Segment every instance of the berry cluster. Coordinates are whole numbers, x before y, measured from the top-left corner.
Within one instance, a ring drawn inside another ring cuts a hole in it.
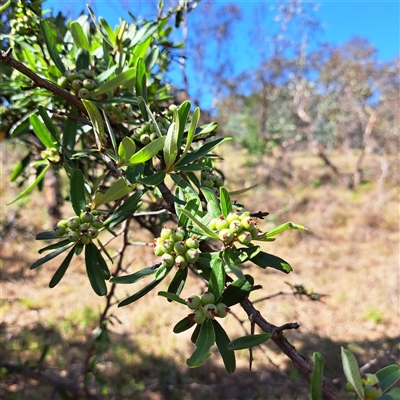
[[[198,261],[199,257],[199,242],[196,236],[185,239],[186,233],[183,228],[177,228],[173,230],[169,228],[162,228],[160,237],[154,239],[154,255],[161,257],[161,262],[163,266],[170,267],[175,266],[180,269],[186,268],[188,264]]]
[[[201,173],[201,186],[213,189],[217,196],[218,194],[219,196],[219,188],[223,186],[224,184],[224,179],[219,176],[214,174],[210,171],[204,169]]]
[[[103,221],[99,217],[92,214],[88,208],[87,210],[82,212],[79,216],[74,216],[66,220],[62,220],[58,222],[54,230],[56,236],[61,237],[67,235],[68,240],[72,242],[78,242],[78,241],[84,245],[88,244],[91,240],[97,237],[100,229],[103,228]]]
[[[80,98],[84,99],[88,99],[91,95],[93,90],[97,88],[97,83],[94,79],[95,75],[91,70],[83,70],[76,71],[66,71],[65,74],[58,79],[58,85],[63,88],[69,89],[76,95]]]
[[[123,123],[132,124],[135,120],[135,116],[132,109],[130,104],[122,104],[116,103],[118,104],[109,104],[105,106],[105,111],[110,122],[115,123]]]
[[[159,137],[167,134],[168,129],[170,125],[170,121],[163,116],[159,116],[155,118],[157,122],[147,122],[143,123],[140,127],[136,128],[133,134],[133,138],[144,145],[148,144]]]
[[[37,24],[38,20],[37,16],[22,2],[18,2],[17,6],[14,12],[17,18],[10,20],[10,36],[19,35],[33,35],[35,32],[35,25]]]
[[[187,300],[187,305],[193,312],[188,316],[194,323],[201,324],[207,319],[213,319],[216,317],[225,318],[230,310],[227,306],[223,303],[214,304],[215,300],[214,294],[207,292],[200,297],[196,295],[190,296]]]
[[[260,232],[257,226],[257,221],[251,217],[249,212],[230,212],[226,218],[222,215],[211,220],[209,224],[210,229],[218,232],[219,238],[224,244],[228,244],[236,240],[243,245],[249,245],[252,239],[256,238]]]
[[[365,400],[375,400],[379,399],[382,395],[382,390],[380,386],[379,380],[375,374],[367,373],[361,377],[363,387],[364,387]],[[353,386],[348,382],[346,386],[347,390],[348,390],[355,393],[355,390]]]

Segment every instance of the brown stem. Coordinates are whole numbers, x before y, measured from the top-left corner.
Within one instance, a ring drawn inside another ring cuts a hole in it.
[[[67,101],[74,106],[84,114],[87,115],[86,110],[81,101],[76,97],[67,91],[47,80],[42,78],[36,74],[28,68],[23,64],[13,58],[11,54],[13,50],[10,48],[6,51],[0,51],[0,61],[10,66],[25,75],[29,78],[38,86],[46,89],[53,93],[62,97]]]

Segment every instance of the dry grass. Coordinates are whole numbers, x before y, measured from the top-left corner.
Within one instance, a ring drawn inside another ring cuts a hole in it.
[[[383,186],[378,187],[379,164],[372,156],[366,160],[367,182],[355,191],[348,190],[333,179],[329,185],[321,184],[320,179],[326,172],[319,160],[308,155],[291,155],[294,178],[288,187],[262,185],[240,199],[250,211],[268,210],[272,214],[259,223],[262,230],[288,220],[306,225],[308,232],[285,232],[275,242],[264,244],[264,249],[289,261],[295,271],[288,275],[271,270],[263,270],[252,267],[248,270],[264,288],[253,293],[251,299],[256,300],[280,292],[291,292],[287,282],[293,285],[300,284],[326,296],[319,303],[285,294],[255,304],[268,321],[277,325],[292,321],[300,322],[301,329],[287,333],[302,355],[309,357],[318,350],[325,356],[326,375],[335,389],[345,397],[343,375],[340,365],[340,346],[344,345],[354,351],[360,365],[373,361],[367,372],[374,371],[387,364],[399,362],[399,186],[393,173]],[[307,386],[288,362],[271,343],[256,350],[253,372],[248,372],[248,353],[238,352],[238,371],[232,376],[227,374],[218,355],[214,354],[202,367],[192,370],[186,368],[185,361],[193,350],[189,331],[178,335],[172,333],[172,326],[188,312],[182,305],[168,303],[156,295],[157,290],[136,303],[120,309],[113,307],[114,324],[111,328],[111,341],[98,350],[96,368],[107,384],[89,383],[106,399],[222,399],[308,399]],[[2,246],[0,275],[2,292],[1,353],[6,361],[35,366],[47,344],[50,348],[43,365],[45,372],[79,381],[84,357],[104,301],[93,294],[88,284],[82,259],[75,261],[57,288],[49,289],[48,283],[59,264],[57,259],[33,271],[28,270],[41,243],[34,242],[35,233],[50,228],[40,195],[33,194],[29,200],[9,207],[5,204],[19,192],[7,180],[15,153],[10,147],[2,146],[2,223],[14,215],[13,228],[8,231]],[[6,376],[3,371],[0,398],[15,399],[50,398],[52,389],[15,376]],[[266,174],[261,167],[231,171],[229,165],[237,165],[237,158],[232,159],[226,151],[224,168],[229,189],[262,181]],[[133,247],[126,258],[126,268],[129,273],[152,264],[155,260],[150,247]],[[222,322],[233,339],[250,329],[243,312],[236,305],[232,310],[241,323],[232,315]],[[118,286],[117,295],[120,300],[140,289],[146,281],[130,286]],[[198,280],[192,279],[182,294],[187,296],[201,291]],[[137,229],[132,231],[132,238],[141,241],[152,241],[148,234]],[[391,171],[398,171],[397,159],[388,159]],[[346,168],[347,157],[338,156],[336,161]],[[159,287],[162,291],[168,285],[163,283]],[[65,216],[71,213],[66,205]]]

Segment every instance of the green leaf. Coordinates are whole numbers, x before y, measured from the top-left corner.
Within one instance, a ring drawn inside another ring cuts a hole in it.
[[[197,107],[194,112],[192,118],[189,128],[185,146],[183,153],[179,159],[177,163],[178,164],[186,155],[189,152],[194,136],[197,125],[200,118],[200,109]],[[190,108],[190,102],[189,104],[189,110]]]
[[[38,253],[41,254],[45,252],[50,250],[54,250],[64,246],[71,242],[69,241],[71,240],[65,239],[53,244],[47,246],[43,248],[39,249]]]
[[[103,272],[96,253],[97,247],[96,249],[95,245],[91,242],[85,246],[85,261],[87,274],[91,285],[93,289],[98,296],[103,296],[107,294],[107,288],[104,277]]]
[[[140,207],[141,203],[141,199],[143,192],[138,190],[134,195],[130,196],[127,200],[125,200],[121,207],[114,211],[110,216],[104,223],[105,226],[113,227],[113,226],[117,225],[125,220],[129,217]]]
[[[63,75],[66,70],[59,55],[59,51],[57,48],[57,44],[50,27],[46,21],[42,19],[40,22],[40,28],[48,51],[51,58],[56,66]]]
[[[193,332],[192,331],[191,339],[192,343],[194,343],[195,344],[199,335],[202,325],[200,324],[196,324],[196,326]]]
[[[10,177],[10,181],[13,182],[14,182],[23,171],[28,165],[30,161],[31,155],[31,153],[28,153],[16,166],[13,171]]]
[[[245,279],[244,280],[238,279],[233,282],[226,288],[221,297],[220,302],[224,303],[229,307],[238,303],[248,296],[254,284],[254,279],[249,275],[244,275]]]
[[[187,120],[190,110],[191,105],[189,101],[184,101],[179,107],[177,111],[177,147],[180,148],[182,142]]]
[[[75,44],[78,48],[90,51],[90,48],[88,40],[84,32],[80,23],[75,21],[70,23],[69,27]]]
[[[53,140],[59,141],[59,134],[57,126],[53,123],[47,112],[44,107],[40,105],[38,108],[39,113],[47,129],[51,134]]]
[[[135,153],[136,149],[136,145],[134,141],[134,140],[127,136],[125,136],[120,143],[120,144],[118,148],[118,155],[122,161],[128,161]]]
[[[9,205],[12,204],[17,201],[24,197],[32,191],[41,181],[44,177],[47,172],[51,166],[49,165],[47,165],[41,172],[37,177],[33,183],[27,188],[16,198],[11,202],[7,204]]]
[[[123,178],[119,178],[103,195],[100,200],[100,201],[97,202],[97,206],[99,206],[119,199],[130,193],[132,189],[126,183]]]
[[[236,275],[238,279],[244,280],[245,279],[243,273],[238,265],[236,264],[235,255],[234,253],[236,249],[234,248],[226,248],[226,249],[222,251],[222,258],[226,266],[227,267],[228,267],[230,271]]]
[[[348,350],[342,347],[341,348],[341,353],[343,369],[346,377],[348,381],[353,387],[358,396],[362,399],[364,399],[364,390],[359,369],[358,364],[354,355]]]
[[[245,188],[233,191],[230,191],[229,194],[232,195],[236,195],[244,193],[258,186],[257,184],[250,186]]]
[[[178,295],[182,292],[184,286],[187,278],[188,272],[188,268],[184,268],[182,269],[178,269],[168,287],[168,292],[170,293],[174,293]]]
[[[30,266],[30,269],[34,269],[53,259],[66,250],[75,244],[76,243],[71,242],[70,243],[45,256],[46,257],[41,258],[35,262]]]
[[[190,358],[186,361],[187,365],[191,368],[195,368],[199,366],[205,362],[209,357],[211,355],[210,350],[211,346],[215,343],[215,335],[214,328],[210,320],[206,320],[201,326],[200,331],[198,337],[196,341],[196,349]]]
[[[64,275],[73,257],[76,248],[72,248],[71,250],[60,266],[55,273],[51,280],[48,287],[52,288],[56,286],[60,281]]]
[[[56,236],[54,230],[50,231],[42,232],[36,235],[35,239],[38,240],[42,240],[57,239],[60,237]]]
[[[209,283],[209,291],[215,295],[216,301],[216,305],[220,297],[221,296],[225,286],[225,281],[226,275],[223,264],[222,260],[218,257],[219,258],[212,258],[210,263],[211,267],[211,271]]]
[[[216,239],[219,239],[218,235],[206,226],[203,224],[191,214],[191,213],[184,209],[180,207],[178,207],[179,211],[186,216],[200,228],[208,237]]]
[[[293,222],[287,222],[283,224],[268,231],[264,234],[257,237],[256,240],[263,240],[264,238],[268,238],[272,236],[274,236],[286,230],[286,229],[303,230],[308,230],[304,226],[292,223]]]
[[[185,317],[176,324],[173,329],[173,332],[177,334],[185,331],[191,328],[194,324],[192,320],[188,317]]]
[[[184,305],[186,305],[186,301],[174,293],[167,292],[163,291],[159,291],[161,292],[158,292],[158,295],[166,298],[172,301],[175,301]]]
[[[92,95],[95,96],[111,91],[131,81],[132,83],[136,75],[136,68],[130,68],[108,81],[103,84],[92,92]]]
[[[115,153],[117,153],[117,145],[115,135],[106,113],[104,109],[102,111],[104,121],[105,121],[107,128],[112,144],[113,148]],[[125,136],[124,138],[122,139],[125,139]],[[130,138],[128,137],[126,137],[126,138]],[[132,155],[134,153],[133,151]],[[136,149],[136,144],[135,147]]]
[[[129,297],[120,303],[119,302],[118,307],[122,307],[132,303],[144,296],[157,286],[163,280],[154,280],[149,284],[139,291],[133,295]]]
[[[105,19],[101,17],[99,17],[99,21],[101,25],[107,33],[110,40],[113,44],[114,45],[116,45],[116,35]]]
[[[391,391],[384,394],[378,399],[380,400],[398,400],[400,397],[400,388],[395,388],[391,390]]]
[[[270,267],[281,271],[285,273],[290,273],[292,270],[292,268],[289,263],[288,263],[284,260],[276,256],[260,251],[260,252],[251,258],[251,261],[260,267],[265,269],[266,267]]]
[[[86,206],[85,190],[84,183],[84,179],[82,171],[79,169],[73,171],[70,182],[70,199],[74,210],[76,215],[79,216],[82,210],[84,210]]]
[[[158,268],[148,267],[129,275],[122,276],[116,277],[111,278],[110,281],[111,283],[120,284],[132,284],[146,277],[156,273],[157,269]]]
[[[233,350],[238,350],[245,349],[253,347],[260,345],[269,339],[273,335],[269,333],[263,333],[261,334],[257,334],[244,336],[236,339],[230,342],[228,346],[228,349]]]
[[[211,217],[212,218],[216,218],[220,216],[221,215],[221,211],[220,204],[217,197],[212,189],[204,187],[200,188],[207,202],[207,210]]]
[[[228,141],[232,139],[228,137],[224,137],[226,138],[220,138],[211,142],[205,144],[201,146],[197,149],[187,154],[177,165],[185,165],[204,157],[205,156],[218,145],[226,141]]]
[[[145,185],[152,186],[156,186],[162,182],[163,182],[166,176],[166,175],[165,171],[160,171],[148,176],[141,178],[138,179],[139,182]]]
[[[50,149],[55,147],[54,141],[50,133],[47,129],[43,122],[41,121],[37,115],[38,114],[34,114],[30,116],[30,122],[36,135],[45,147]]]
[[[98,262],[101,268],[103,275],[103,277],[107,280],[109,280],[111,275],[107,264],[100,251],[96,246],[96,245],[93,244],[93,252],[96,256]]]
[[[386,366],[377,372],[376,371],[376,375],[379,381],[379,384],[383,392],[387,390],[393,385],[400,379],[400,366],[396,365],[397,364],[394,364]]]
[[[209,169],[209,167],[207,163],[198,163],[186,165],[174,166],[174,169],[175,171],[184,172],[201,171],[205,169]],[[197,185],[195,186],[200,187],[200,183]]]
[[[234,351],[228,348],[230,340],[227,334],[220,324],[215,320],[211,320],[214,328],[216,344],[223,360],[227,373],[233,373],[236,368],[236,360]]]
[[[82,101],[88,113],[90,119],[92,123],[96,139],[96,143],[99,150],[100,149],[102,148],[102,138],[103,140],[105,134],[103,121],[99,110],[96,105],[92,102],[88,100],[82,100]]]
[[[163,149],[165,138],[165,136],[158,138],[151,142],[140,150],[130,158],[129,163],[125,164],[131,166],[132,166],[143,163],[147,161],[157,155],[159,151]]]
[[[232,201],[230,197],[229,192],[224,187],[220,187],[220,201],[223,215],[224,215],[225,218],[233,209],[232,205]]]
[[[75,140],[77,132],[77,120],[73,118],[69,117],[66,122],[65,124],[65,128],[63,132],[62,141],[62,145],[69,149],[69,150],[73,150],[75,146]],[[76,107],[72,107],[70,112],[71,116],[77,116],[78,114]]]
[[[12,1],[10,0],[8,0],[6,3],[1,6],[0,7],[0,11],[2,12],[11,5]]]
[[[136,79],[135,83],[136,95],[138,98],[139,96],[143,98],[146,103],[147,101],[147,94],[146,73],[146,69],[145,64],[142,58],[138,58],[136,66]],[[148,120],[148,116],[146,106],[141,102],[139,102],[139,107],[144,120]]]
[[[310,391],[312,400],[319,400],[323,398],[322,393],[322,381],[323,375],[324,361],[323,356],[318,352],[313,352],[313,360],[314,366],[311,377],[310,382]]]
[[[176,159],[178,152],[178,138],[177,125],[173,122],[169,127],[166,137],[163,149],[164,160],[166,165],[166,172],[170,172],[173,165]]]

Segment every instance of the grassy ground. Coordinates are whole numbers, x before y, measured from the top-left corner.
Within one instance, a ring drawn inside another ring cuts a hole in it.
[[[285,175],[277,167],[273,158],[263,160],[259,166],[246,166],[246,157],[230,157],[231,152],[225,151],[224,169],[229,189],[260,183],[255,190],[239,198],[250,211],[270,211],[269,217],[259,223],[262,230],[290,220],[308,227],[308,232],[286,232],[274,242],[265,244],[264,250],[288,260],[295,270],[289,275],[248,266],[249,271],[264,288],[253,293],[251,299],[266,319],[276,325],[297,321],[301,329],[287,333],[288,338],[304,356],[310,357],[314,351],[320,351],[325,358],[325,375],[331,386],[346,399],[344,379],[340,361],[340,347],[345,346],[353,351],[366,372],[373,372],[385,365],[399,362],[399,167],[397,158],[386,157],[390,175],[382,182],[379,159],[370,155],[365,162],[365,182],[355,190],[348,189],[336,178],[331,176],[320,160],[307,154],[293,154],[286,160],[289,173]],[[111,341],[98,348],[93,377],[88,386],[105,399],[142,399],[146,400],[177,399],[309,399],[307,385],[272,343],[254,350],[253,372],[248,371],[248,352],[238,352],[238,369],[232,376],[226,373],[216,351],[202,367],[193,370],[186,368],[185,361],[193,351],[189,331],[178,335],[172,334],[172,326],[188,312],[178,304],[170,304],[152,292],[148,297],[124,308],[113,307],[113,325],[111,329]],[[26,201],[7,206],[20,190],[7,181],[12,166],[17,160],[13,149],[4,145],[1,150],[2,160],[1,190],[3,235],[0,272],[2,301],[0,330],[2,359],[12,363],[34,367],[47,350],[41,368],[46,374],[67,378],[76,383],[80,382],[82,369],[104,301],[93,294],[87,281],[83,260],[75,262],[57,287],[49,290],[48,283],[59,264],[57,259],[31,272],[28,266],[37,259],[37,251],[40,246],[34,239],[35,233],[52,228],[47,218],[42,195],[35,193]],[[0,399],[29,399],[54,398],[51,387],[1,371]],[[155,261],[150,247],[133,247],[127,256],[125,266],[128,273],[150,265]],[[223,323],[232,338],[242,336],[250,327],[242,310],[236,305]],[[324,296],[320,302],[294,296],[289,285],[301,285]],[[118,287],[117,294],[120,301],[145,285],[145,281],[134,285]],[[332,159],[344,170],[351,170],[348,155],[337,155]],[[137,228],[131,231],[132,240],[151,241],[151,236]],[[192,280],[192,284],[185,288],[183,297],[199,292],[198,282]],[[65,216],[71,215],[70,208],[64,207]],[[279,296],[263,299],[281,292]]]

